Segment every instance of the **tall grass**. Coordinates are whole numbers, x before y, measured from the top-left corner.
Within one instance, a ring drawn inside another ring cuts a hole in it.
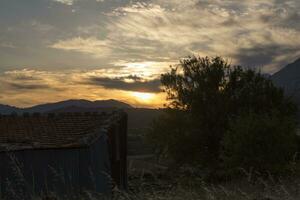
[[[188,173],[180,171],[166,175],[164,174],[157,174],[140,172],[139,176],[136,171],[131,173],[130,185],[131,191],[128,200],[177,200],[185,199],[194,200],[300,200],[300,179],[294,173],[294,176],[286,176],[282,178],[278,177],[273,177],[270,173],[268,177],[263,177],[253,172],[244,172],[245,175],[236,180],[224,181],[217,183],[210,183],[204,180],[199,174],[189,171]]]
[[[170,173],[171,172],[156,170],[152,171],[129,169],[129,187],[128,191],[121,190],[117,187],[112,188],[112,195],[109,197],[105,197],[101,194],[96,194],[91,191],[85,191],[76,196],[60,197],[51,191],[49,191],[45,194],[36,194],[30,191],[32,200],[119,200],[300,200],[300,179],[296,175],[282,178],[270,176],[262,178],[253,172],[248,172],[244,171],[245,177],[236,180],[226,181],[215,183],[208,183],[197,170],[187,169]],[[7,180],[11,194],[9,198],[4,197],[0,200],[20,200],[24,199],[21,191],[16,190],[13,184],[28,184],[22,175],[21,164],[12,156],[15,167],[14,171],[19,178],[12,181]],[[32,186],[28,185],[24,188],[34,191]],[[77,190],[72,193],[76,194]]]

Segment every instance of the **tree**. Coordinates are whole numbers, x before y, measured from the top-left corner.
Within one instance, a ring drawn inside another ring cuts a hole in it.
[[[161,76],[161,81],[169,101],[165,115],[158,121],[154,122],[149,136],[154,143],[159,144],[158,147],[168,156],[178,163],[198,163],[205,167],[218,168],[221,162],[223,150],[222,142],[226,133],[232,128],[232,122],[241,116],[253,113],[259,115],[272,113],[275,111],[280,115],[293,118],[296,113],[296,106],[286,97],[281,89],[275,87],[271,81],[260,73],[250,69],[245,69],[239,66],[231,66],[223,59],[219,57],[212,58],[191,56],[181,61],[179,65],[171,67],[171,71]]]
[[[216,165],[220,149],[219,143],[225,130],[227,107],[227,100],[224,91],[229,73],[230,67],[224,60],[218,57],[211,59],[207,58],[201,58],[191,57],[181,61],[179,66],[171,68],[171,72],[162,75],[161,80],[167,94],[170,102],[169,109],[184,111],[185,119],[185,124],[188,124],[180,135],[184,135],[185,139],[191,142],[184,144],[189,146],[190,151],[186,153],[186,161],[188,157],[190,162],[203,161],[202,164],[212,165]],[[168,134],[168,137],[173,138],[172,134]],[[179,155],[179,152],[175,154]]]

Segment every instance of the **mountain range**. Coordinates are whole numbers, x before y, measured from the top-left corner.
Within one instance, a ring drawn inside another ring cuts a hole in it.
[[[70,100],[62,101],[54,103],[49,103],[38,105],[32,107],[26,108],[19,108],[7,105],[1,105],[0,103],[0,112],[1,114],[22,113],[26,113],[24,112],[30,113],[39,112],[43,113],[60,111],[68,108],[71,112],[72,111],[71,107],[75,108],[75,107],[83,109],[99,109],[103,110],[120,109],[125,109],[134,108],[130,105],[116,100],[111,99],[109,100],[103,100],[91,101],[80,99],[78,100]]]

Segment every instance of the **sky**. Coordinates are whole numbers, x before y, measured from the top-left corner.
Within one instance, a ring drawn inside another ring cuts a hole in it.
[[[165,102],[165,96],[160,87],[160,75],[168,71],[170,65],[176,65],[180,59],[190,55],[203,56],[222,56],[232,64],[259,69],[264,73],[273,73],[300,57],[300,0],[151,0],[0,0],[0,103],[23,107],[69,99],[86,99],[90,100],[115,99],[129,103],[137,107],[161,107]]]

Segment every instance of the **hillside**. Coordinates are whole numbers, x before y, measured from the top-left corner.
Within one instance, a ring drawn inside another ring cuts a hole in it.
[[[73,106],[85,108],[133,108],[130,105],[122,102],[110,99],[111,100],[106,100],[90,101],[81,99],[79,100],[69,100],[53,103],[44,104],[24,109],[25,112],[49,112],[55,110],[62,109]]]
[[[285,90],[286,94],[293,97],[298,105],[300,106],[300,58],[294,62],[288,65],[276,73],[272,75],[271,79],[272,79],[275,84],[276,85],[283,88]]]
[[[10,114],[14,112],[21,114],[22,113],[26,112],[30,113],[39,112],[43,113],[47,112],[51,112],[55,110],[60,110],[60,109],[64,110],[65,108],[72,107],[90,108],[92,109],[97,108],[110,109],[108,110],[114,109],[118,109],[133,108],[132,106],[123,102],[111,99],[109,100],[87,101],[89,100],[78,99],[80,100],[69,100],[52,103],[48,103],[26,108],[19,108],[7,105],[4,105],[0,104],[0,114]]]
[[[17,113],[21,112],[21,109],[11,106],[7,105],[1,105],[0,103],[0,114],[6,114]]]

